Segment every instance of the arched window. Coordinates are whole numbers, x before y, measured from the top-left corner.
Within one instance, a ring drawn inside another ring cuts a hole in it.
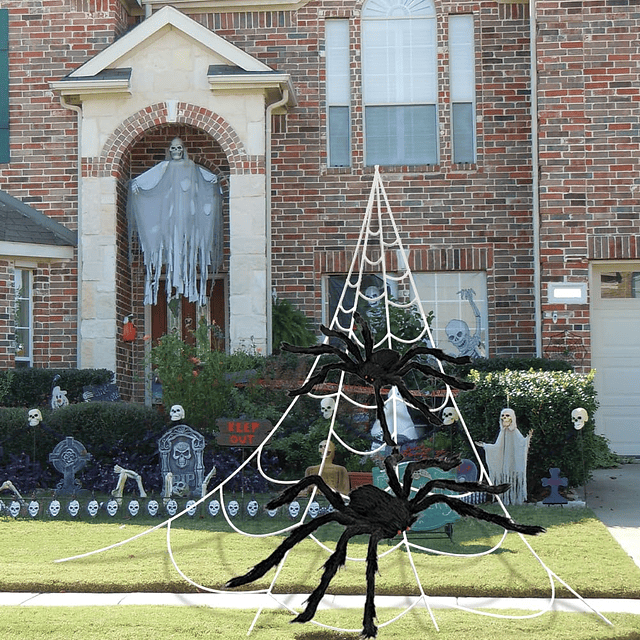
[[[362,86],[365,121],[365,164],[370,165],[421,165],[438,163],[437,110],[437,71],[436,18],[433,0],[369,0],[364,7],[362,15]]]

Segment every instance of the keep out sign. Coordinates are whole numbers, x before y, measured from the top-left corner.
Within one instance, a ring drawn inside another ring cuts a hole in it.
[[[219,431],[217,438],[217,443],[222,446],[249,447],[256,447],[261,444],[268,434],[272,429],[272,425],[270,421],[266,420],[233,420],[222,418],[215,421]]]

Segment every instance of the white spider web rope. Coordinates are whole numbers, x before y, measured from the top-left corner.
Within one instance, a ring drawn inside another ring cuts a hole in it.
[[[345,333],[363,349],[363,344],[356,334],[352,320],[346,328],[340,324],[340,315],[352,316],[361,300],[382,307],[385,332],[375,343],[374,348],[394,348],[395,344],[413,345],[422,342],[431,346],[435,345],[408,261],[408,255],[403,246],[377,166],[365,214],[345,283],[328,328]],[[269,537],[289,532],[307,519],[317,488],[313,488],[310,498],[299,519],[290,526],[269,533],[257,534],[244,531],[235,525],[227,512],[224,499],[224,488],[254,460],[261,475],[270,482],[281,485],[295,484],[296,481],[286,481],[271,477],[262,466],[261,455],[298,400],[296,395],[265,439],[247,459],[216,487],[187,508],[156,526],[120,542],[94,551],[54,561],[64,562],[83,558],[119,547],[166,526],[167,549],[171,562],[181,577],[197,588],[212,593],[238,593],[225,590],[217,590],[197,583],[188,577],[178,566],[171,546],[171,523],[219,492],[221,511],[227,523],[233,531],[244,536],[258,538]],[[478,553],[464,554],[450,553],[409,542],[405,532],[402,540],[377,557],[382,558],[404,547],[421,596],[391,619],[377,624],[380,628],[393,623],[423,601],[437,630],[438,626],[413,559],[412,548],[441,556],[475,558],[493,553],[501,547],[507,535],[506,529],[499,542],[492,547]],[[309,393],[314,398],[334,397],[336,403],[325,440],[335,441],[353,454],[368,456],[382,453],[386,445],[371,450],[363,451],[351,446],[336,430],[336,419],[341,401],[369,412],[376,409],[375,405],[364,404],[349,395],[345,383],[345,374],[341,372],[337,390],[323,394]],[[555,581],[559,582],[586,606],[606,622],[612,624],[607,618],[595,609],[546,565],[522,534],[518,534],[528,549],[549,577],[551,592],[546,607],[535,613],[516,616],[486,612],[457,604],[452,606],[470,613],[504,619],[526,619],[541,616],[552,609],[556,596]],[[412,310],[422,321],[422,331],[411,339],[396,335],[392,331],[391,313],[394,309]],[[460,416],[460,423],[480,469],[480,481],[492,483],[458,407],[450,387],[445,385],[442,401],[431,410],[436,413],[449,404],[453,405]],[[275,570],[275,574],[268,588],[241,592],[249,594],[267,594],[283,608],[296,612],[272,591],[288,556],[288,551]],[[373,273],[380,274],[383,290],[371,298],[361,289],[365,276]],[[392,281],[403,294],[404,302],[392,299],[386,285]],[[312,618],[312,623],[323,628],[341,632],[359,632],[361,629],[346,629],[323,624]],[[389,253],[395,251],[397,267],[395,274],[388,272]],[[305,383],[314,375],[322,356],[318,356],[314,361],[305,379]],[[392,438],[397,439],[396,406],[393,402]],[[335,551],[312,535],[308,536],[329,554]],[[247,633],[251,633],[263,610],[260,606]],[[330,447],[325,447],[319,473],[324,469]],[[494,496],[507,517],[511,517],[499,496]],[[364,562],[367,558],[346,556],[348,561]],[[439,360],[436,365],[440,371],[445,371]]]

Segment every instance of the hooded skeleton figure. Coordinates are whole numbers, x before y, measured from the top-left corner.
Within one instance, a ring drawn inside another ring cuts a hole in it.
[[[206,285],[208,277],[215,274],[222,261],[223,241],[221,194],[216,175],[190,160],[181,138],[175,138],[171,143],[166,159],[131,181],[127,204],[130,232],[137,229],[146,269],[145,304],[156,304],[160,277],[165,266],[167,297],[185,295],[191,302],[206,303]]]
[[[501,411],[500,418],[500,431],[495,444],[476,443],[480,446],[484,447],[489,475],[494,484],[510,483],[510,488],[507,493],[503,494],[502,499],[505,505],[514,504],[522,504],[526,501],[527,495],[526,469],[528,452],[532,431],[525,438],[517,428],[515,412],[511,409],[506,408]]]

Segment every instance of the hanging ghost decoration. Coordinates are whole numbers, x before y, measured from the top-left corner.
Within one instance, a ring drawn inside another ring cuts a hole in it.
[[[222,261],[223,243],[221,192],[216,175],[190,160],[181,138],[175,138],[171,143],[166,160],[130,181],[127,209],[131,233],[137,229],[146,271],[144,304],[156,304],[160,277],[165,267],[167,297],[183,296],[203,306],[206,301],[206,285],[209,275],[215,275]]]

